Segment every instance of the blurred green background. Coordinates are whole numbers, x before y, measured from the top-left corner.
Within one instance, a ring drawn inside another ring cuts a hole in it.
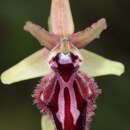
[[[93,118],[93,121],[91,125],[91,130],[130,130],[130,74],[129,76],[130,70],[129,65],[130,67],[130,8],[130,0],[70,0],[72,10],[76,29],[76,31],[81,30],[89,26],[94,22],[103,17],[107,18],[108,28],[101,36],[101,40],[96,40],[87,46],[88,49],[98,53],[110,59],[120,61],[124,63],[126,67],[126,71],[121,77],[111,76],[98,77],[96,80],[99,86],[102,90],[102,93],[99,97],[97,101],[98,108],[96,110],[96,114]],[[0,73],[15,64],[22,59],[42,47],[40,45],[29,33],[24,32],[23,27],[26,21],[30,20],[38,24],[39,24],[47,29],[47,21],[49,13],[51,0],[0,0]],[[39,111],[33,103],[33,98],[30,96],[33,90],[40,79],[35,79],[26,81],[7,86],[0,83],[0,130],[40,130],[40,117],[41,115]]]

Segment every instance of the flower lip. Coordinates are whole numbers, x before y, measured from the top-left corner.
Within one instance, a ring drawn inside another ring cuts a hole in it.
[[[95,100],[98,95],[100,91],[97,87],[97,86],[93,79],[88,77],[85,73],[79,72],[75,74],[77,74],[74,80],[72,80],[73,84],[70,84],[69,82],[65,82],[67,86],[65,88],[64,83],[61,83],[58,79],[54,72],[53,72],[46,76],[45,76],[35,90],[33,96],[35,99],[34,101],[42,112],[47,112],[55,124],[55,128],[58,130],[87,130],[91,120],[91,116],[94,114],[93,111],[95,108]],[[42,94],[42,99],[41,97]]]

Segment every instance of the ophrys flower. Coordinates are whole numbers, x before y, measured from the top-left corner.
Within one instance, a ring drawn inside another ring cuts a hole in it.
[[[50,129],[64,130],[87,130],[90,122],[91,121],[90,117],[93,115],[93,111],[95,107],[95,100],[100,92],[95,82],[92,77],[110,74],[120,75],[124,72],[124,67],[121,63],[109,60],[82,48],[88,44],[95,39],[98,38],[102,31],[107,28],[105,19],[103,18],[89,27],[82,31],[74,33],[74,26],[70,8],[68,0],[52,0],[51,12],[49,19],[49,32],[37,25],[29,21],[28,21],[24,27],[25,30],[29,32],[45,47],[32,55],[26,58],[22,61],[2,74],[1,79],[3,83],[8,84],[14,83],[20,81],[38,77],[44,76],[40,84],[36,88],[34,92],[33,96],[37,105],[41,112],[45,112],[52,121],[54,125],[54,128],[51,127]],[[47,120],[44,117],[43,120]]]

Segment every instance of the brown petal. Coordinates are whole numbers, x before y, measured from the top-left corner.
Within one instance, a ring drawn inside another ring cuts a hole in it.
[[[81,48],[85,46],[95,39],[98,38],[99,38],[100,35],[103,30],[107,28],[106,21],[103,17],[102,19],[101,19],[97,22],[91,25],[91,27],[89,27],[82,31],[72,34],[69,39],[71,40],[74,45],[78,48]]]
[[[50,33],[43,28],[38,25],[35,24],[29,21],[27,22],[26,23],[24,27],[24,30],[31,33],[41,44],[42,45],[43,45],[49,49],[51,49],[56,45],[60,38],[59,37],[55,35]]]

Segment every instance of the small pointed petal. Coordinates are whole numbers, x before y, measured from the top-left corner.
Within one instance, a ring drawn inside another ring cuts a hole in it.
[[[101,19],[95,23],[90,26],[92,27],[89,27],[82,31],[72,34],[69,39],[71,40],[74,45],[78,48],[81,48],[85,46],[95,39],[99,38],[100,35],[102,31],[106,29],[107,28],[106,21],[103,17],[102,19]]]
[[[70,7],[69,2],[69,0],[52,0],[51,10],[50,19],[50,25],[52,33],[53,33],[60,36],[67,36],[71,35],[74,31],[74,27],[73,20]]]
[[[42,45],[43,45],[49,49],[51,49],[56,45],[60,38],[59,37],[55,35],[50,33],[43,28],[38,25],[35,24],[29,21],[27,22],[26,23],[24,27],[24,30],[31,33],[40,43]]]
[[[43,115],[41,119],[41,124],[42,130],[54,130],[54,126],[52,122],[48,116],[47,115]]]
[[[42,49],[36,52],[30,56],[26,58],[14,66],[2,73],[1,77],[1,81],[5,84],[11,84],[16,82],[25,80],[39,77],[43,76],[49,73],[50,71],[51,73],[51,70],[48,65],[48,62],[47,62],[49,50],[48,50],[45,48]]]
[[[120,76],[124,71],[124,65],[122,63],[110,60],[107,59],[92,52],[88,51],[84,49],[81,49],[80,52],[83,58],[83,62],[80,68],[80,70],[86,73],[90,76],[94,77],[98,76],[109,75],[109,74],[111,75],[115,75]]]

